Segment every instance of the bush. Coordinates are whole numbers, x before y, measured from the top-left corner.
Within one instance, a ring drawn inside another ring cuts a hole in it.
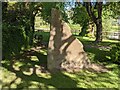
[[[24,30],[20,27],[19,26],[17,27],[9,25],[5,23],[4,23],[2,27],[3,27],[2,30],[2,47],[3,57],[5,58],[9,58],[13,55],[18,54],[23,46],[25,41],[24,32]]]
[[[116,43],[118,44],[112,45],[111,51],[110,49],[110,54],[111,60],[115,63],[120,64],[120,43]]]

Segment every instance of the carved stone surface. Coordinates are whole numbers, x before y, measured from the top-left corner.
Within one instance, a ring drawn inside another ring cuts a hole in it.
[[[93,64],[92,63],[92,67],[89,60],[84,50],[83,51],[83,46],[81,42],[72,35],[70,27],[69,28],[68,24],[61,20],[60,13],[58,10],[54,9],[52,9],[51,16],[51,23],[50,36],[48,48],[48,65],[47,65],[49,70],[52,71],[65,70],[69,72],[76,72],[80,70],[80,69],[93,67],[95,65]]]

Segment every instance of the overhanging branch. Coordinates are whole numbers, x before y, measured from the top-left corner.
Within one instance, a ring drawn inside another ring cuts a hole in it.
[[[92,20],[96,23],[97,18],[96,17],[94,14],[93,10],[92,12],[92,7],[91,2],[85,2],[85,6],[88,13],[88,14]]]

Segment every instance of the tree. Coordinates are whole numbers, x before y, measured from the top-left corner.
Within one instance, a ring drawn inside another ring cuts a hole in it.
[[[88,29],[86,28],[90,23],[89,22],[95,23],[96,27],[97,27],[96,30],[96,38],[95,42],[101,42],[102,40],[102,2],[93,2],[95,3],[90,2],[86,2],[82,3],[78,2],[76,4],[76,8],[75,6],[73,17],[74,17],[73,20],[74,22],[79,23],[82,27],[82,32],[86,32],[86,30],[84,28]]]
[[[79,24],[81,23],[85,24],[86,22],[84,21],[89,20],[87,21],[95,23],[96,27],[96,38],[95,42],[97,43],[101,42],[103,37],[102,36],[102,27],[103,29],[102,24],[102,16],[104,15],[108,17],[118,18],[118,17],[120,14],[119,7],[120,9],[120,2],[107,2],[103,4],[103,2],[78,2],[80,1],[76,2],[75,9],[72,10],[74,11],[73,18],[74,16],[73,21]],[[82,14],[83,9],[80,7],[85,7],[86,9],[87,10],[83,13]],[[89,17],[90,18],[86,18],[87,14]],[[104,9],[104,12],[108,12],[107,13],[103,13],[103,11]],[[85,26],[83,25],[81,24],[81,26]],[[78,9],[79,7],[79,11]],[[82,16],[84,17],[81,17]]]
[[[44,20],[49,23],[50,23],[51,19],[51,10],[52,8],[56,8],[60,10],[62,18],[64,21],[68,22],[68,20],[67,16],[68,16],[66,12],[65,11],[65,5],[67,5],[63,2],[51,2],[53,3],[49,2],[43,2],[42,5],[41,16],[43,19]]]
[[[103,2],[96,2],[95,5],[91,5],[93,4],[90,2],[84,2],[84,6],[85,6],[88,14],[93,22],[95,23],[96,27],[96,38],[95,42],[98,43],[102,41],[102,8]],[[98,13],[97,14],[97,15],[94,14]],[[96,12],[95,10],[96,8]]]
[[[2,21],[2,44],[3,48],[2,46],[3,58],[6,59],[4,58],[9,58],[14,55],[19,53],[21,49],[24,45],[24,39],[25,41],[24,33],[23,29],[20,23],[19,22],[18,17],[19,19],[19,15],[18,11],[16,11],[14,7],[11,6],[14,4],[10,5],[10,3],[4,3],[6,2],[2,3],[2,9],[3,7],[2,14],[3,14]]]
[[[103,5],[103,8],[105,11],[104,15],[110,18],[110,17],[114,18],[118,18],[120,15],[120,9],[119,11],[120,5],[120,1],[116,1],[118,2],[105,2],[107,3]]]
[[[85,7],[80,3],[76,3],[76,7],[72,9],[73,11],[74,12],[72,17],[70,18],[73,20],[73,24],[80,24],[78,25],[82,26],[81,32],[78,34],[81,36],[85,36],[86,33],[87,35],[87,31],[90,19],[88,15]]]
[[[27,1],[26,6],[28,9],[29,16],[28,14],[30,21],[30,26],[32,29],[31,35],[32,33],[31,38],[31,42],[30,40],[31,44],[30,42],[31,46],[33,44],[33,40],[35,29],[35,17],[40,10],[41,12],[41,8],[42,4],[40,3],[31,2],[33,3],[29,2],[28,2]]]
[[[4,55],[7,59],[8,56],[16,55],[15,54],[19,53],[22,48],[26,49],[28,47],[32,45],[33,41],[34,27],[35,17],[38,12],[40,9],[41,3],[35,3],[21,2],[9,3],[11,2],[5,3],[7,2],[3,2],[2,5],[3,10],[2,11],[3,16],[2,19],[3,32],[2,30],[3,35],[2,38],[3,38],[2,42],[3,46],[3,57]]]

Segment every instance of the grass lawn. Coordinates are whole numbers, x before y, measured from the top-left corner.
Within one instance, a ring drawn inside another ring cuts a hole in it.
[[[65,72],[51,73],[50,73],[45,70],[47,62],[47,51],[46,49],[42,49],[38,51],[27,51],[18,55],[14,58],[11,60],[3,60],[1,61],[2,65],[0,68],[2,72],[0,78],[1,76],[2,82],[2,86],[0,86],[0,88],[14,88],[17,90],[25,90],[31,88],[36,88],[45,90],[51,88],[57,89],[60,88],[118,88],[118,83],[120,82],[119,75],[119,68],[117,64],[114,64],[109,61],[105,61],[109,59],[106,58],[109,52],[109,50],[103,47],[113,44],[118,42],[113,40],[109,41],[104,41],[98,45],[97,44],[98,47],[95,46],[97,45],[92,44],[93,39],[89,39],[89,41],[87,37],[81,37],[75,36],[82,42],[84,46],[85,51],[88,53],[88,56],[92,62],[101,63],[103,64],[110,69],[110,71],[106,73],[102,73],[90,72],[86,70],[82,70],[78,73],[73,73],[73,74]],[[48,38],[49,34],[47,33],[44,35],[45,39],[43,40],[48,41]]]

